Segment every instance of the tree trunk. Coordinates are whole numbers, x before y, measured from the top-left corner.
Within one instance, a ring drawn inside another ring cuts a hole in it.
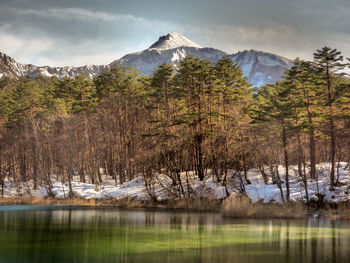
[[[314,128],[313,124],[312,115],[309,103],[309,99],[308,94],[306,94],[307,100],[307,107],[306,107],[309,125],[310,125],[309,138],[309,142],[310,160],[310,177],[313,179],[315,179],[316,175],[316,153],[314,135]]]
[[[197,167],[198,177],[202,182],[204,179],[203,161],[202,144],[202,135],[200,134],[198,135],[196,135],[196,149],[198,157],[197,163]]]
[[[330,127],[331,145],[331,165],[330,182],[330,190],[333,191],[334,191],[335,177],[335,156],[336,152],[335,147],[335,139],[334,122],[332,116],[330,119]]]
[[[290,195],[289,178],[289,165],[288,156],[287,145],[287,141],[285,125],[285,121],[283,119],[282,122],[282,134],[283,146],[284,156],[285,168],[285,172],[286,196],[287,201],[291,200],[290,199]]]

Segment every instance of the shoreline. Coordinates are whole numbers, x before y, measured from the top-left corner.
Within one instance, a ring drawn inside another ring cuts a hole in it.
[[[111,208],[134,209],[147,209],[180,211],[193,212],[220,212],[221,206],[220,201],[216,200],[203,199],[179,200],[170,200],[163,202],[155,202],[151,200],[141,201],[143,200],[129,199],[85,199],[76,197],[63,199],[51,198],[26,197],[22,198],[15,198],[5,197],[0,199],[0,206],[11,205],[21,205],[44,206],[65,206],[80,207],[103,208]]]
[[[114,208],[131,210],[136,209],[141,209],[190,213],[197,212],[219,212],[224,218],[243,219],[274,219],[295,220],[308,219],[312,218],[316,219],[339,220],[350,220],[350,204],[342,205],[336,208],[332,208],[328,207],[320,208],[299,203],[280,204],[272,203],[268,204],[256,203],[248,203],[243,200],[239,200],[240,208],[231,208],[228,212],[226,207],[227,203],[220,201],[200,198],[188,200],[168,200],[164,202],[155,202],[151,200],[144,201],[132,199],[84,199],[75,197],[63,199],[51,198],[26,197],[20,198],[13,198],[5,197],[0,199],[0,206],[13,206],[17,205],[40,206],[61,206],[65,207],[95,209]]]

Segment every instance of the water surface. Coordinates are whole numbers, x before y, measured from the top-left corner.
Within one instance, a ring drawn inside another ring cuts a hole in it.
[[[238,220],[221,218],[218,213],[186,213],[138,210],[134,211],[111,209],[92,209],[61,207],[0,206],[0,262],[10,263],[15,262],[146,262],[257,262],[261,263],[288,262],[350,262],[350,225],[341,221],[318,221],[314,220],[302,221],[272,220]]]

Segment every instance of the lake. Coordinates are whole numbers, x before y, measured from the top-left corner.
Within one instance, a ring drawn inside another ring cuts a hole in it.
[[[29,262],[139,262],[257,262],[261,263],[288,262],[350,262],[350,225],[344,221],[310,220],[297,221],[293,220],[242,220],[222,218],[219,213],[197,213],[139,210],[126,210],[107,208],[83,208],[32,206],[0,206],[0,263]]]

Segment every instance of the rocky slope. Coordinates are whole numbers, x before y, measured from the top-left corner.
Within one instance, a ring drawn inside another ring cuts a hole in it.
[[[248,50],[234,54],[228,54],[220,50],[213,48],[203,48],[194,42],[174,32],[162,37],[147,49],[126,55],[121,58],[114,61],[108,65],[88,65],[77,67],[70,66],[62,67],[37,66],[30,64],[23,64],[18,62],[5,54],[0,52],[0,76],[20,77],[29,76],[42,76],[63,78],[66,77],[74,77],[80,75],[84,75],[88,77],[92,77],[97,74],[113,65],[131,66],[137,69],[143,75],[148,75],[153,73],[154,69],[164,62],[172,63],[176,67],[181,60],[188,55],[190,55],[204,59],[208,59],[214,62],[224,56],[228,56],[242,68],[244,74],[253,85],[258,87],[264,84],[276,82],[283,75],[286,68],[291,66],[291,60],[282,57],[274,54],[252,50]]]

